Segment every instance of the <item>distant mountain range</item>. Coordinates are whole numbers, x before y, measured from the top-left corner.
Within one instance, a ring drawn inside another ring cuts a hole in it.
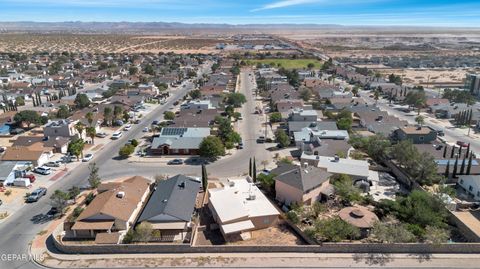
[[[334,24],[243,24],[239,25],[227,24],[192,23],[166,22],[84,22],[78,21],[56,22],[38,22],[22,21],[20,22],[0,22],[0,32],[49,32],[96,33],[144,33],[172,31],[176,29],[183,31],[190,30],[190,31],[210,29],[231,30],[244,30],[248,29],[269,30],[287,30],[291,29],[318,30],[370,30],[374,29],[379,30],[410,30],[414,29],[419,30],[431,30],[452,29],[454,28],[422,27],[398,26],[346,26]],[[458,30],[470,30],[473,28],[455,28]]]
[[[0,29],[8,31],[85,31],[110,31],[114,32],[135,31],[152,31],[170,29],[260,29],[269,29],[274,28],[278,29],[293,28],[324,28],[343,27],[339,25],[326,25],[304,24],[300,25],[290,24],[253,24],[243,25],[221,24],[195,23],[187,24],[188,23],[170,22],[83,22],[79,21],[63,22],[32,22],[26,21],[24,22],[0,22]]]

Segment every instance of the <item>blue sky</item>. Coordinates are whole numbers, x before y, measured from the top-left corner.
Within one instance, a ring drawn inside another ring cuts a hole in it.
[[[437,0],[239,0],[235,1],[223,0],[0,0],[0,21],[155,21],[197,23],[227,23],[231,24],[274,23],[305,23],[328,24],[357,25],[399,25],[480,27],[480,0],[459,0],[455,1]]]

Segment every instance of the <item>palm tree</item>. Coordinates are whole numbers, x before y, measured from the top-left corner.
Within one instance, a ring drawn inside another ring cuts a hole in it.
[[[79,121],[79,122],[76,123],[74,127],[75,127],[75,128],[79,134],[80,138],[83,139],[82,136],[83,130],[84,132],[85,127],[83,123]]]
[[[422,127],[423,123],[424,125],[425,120],[423,116],[420,115],[416,117],[415,120],[420,127]]]
[[[92,142],[93,145],[94,143],[94,139],[96,135],[96,131],[95,127],[94,127],[91,126],[86,128],[86,135],[91,138]]]

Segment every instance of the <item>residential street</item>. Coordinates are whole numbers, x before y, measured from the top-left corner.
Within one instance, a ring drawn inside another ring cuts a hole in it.
[[[444,138],[446,139],[448,143],[454,144],[458,141],[463,141],[471,144],[471,148],[476,154],[480,153],[480,141],[478,136],[472,129],[469,136],[467,136],[467,129],[454,128],[449,124],[445,123],[445,119],[437,119],[429,113],[423,112],[421,114],[425,119],[425,124],[431,127],[436,130],[443,130],[445,134]],[[377,105],[380,109],[387,112],[391,115],[396,117],[402,120],[406,120],[411,124],[416,124],[415,119],[418,113],[414,112],[406,113],[392,107],[389,105],[388,100],[384,99],[378,99]],[[374,104],[375,100],[368,96],[372,93],[368,91],[361,91],[360,94],[365,101],[370,104]]]
[[[116,141],[105,145],[103,149],[97,153],[92,161],[100,165],[100,176],[104,179],[137,175],[152,177],[158,174],[175,174],[179,173],[200,175],[200,167],[186,165],[180,166],[168,166],[160,168],[155,163],[129,163],[125,160],[115,160],[119,147],[129,139],[143,137],[142,129],[150,124],[153,120],[163,117],[163,113],[173,106],[174,101],[181,99],[188,92],[193,89],[192,83],[187,82],[185,87],[180,87],[171,93],[172,95],[164,106],[160,106],[143,118],[140,124],[133,126],[132,130],[125,132],[123,137]],[[265,144],[257,145],[255,140],[261,129],[261,124],[264,119],[263,115],[253,114],[255,106],[251,90],[254,86],[247,72],[242,72],[240,92],[246,94],[247,102],[242,109],[243,118],[240,127],[245,147],[232,156],[228,156],[206,167],[210,175],[223,177],[239,175],[248,171],[248,161],[250,157],[256,156],[258,168],[262,160],[268,159],[269,152],[265,150]],[[28,244],[36,234],[44,229],[46,223],[32,223],[32,219],[36,214],[45,214],[50,208],[48,196],[35,203],[25,205],[17,212],[4,221],[0,227],[0,232],[2,236],[0,240],[0,253],[6,253],[23,254],[28,253]],[[69,172],[48,189],[48,193],[52,193],[57,189],[65,190],[75,185],[79,186],[86,185],[89,172],[88,163],[82,163],[76,168]],[[31,264],[27,261],[20,261],[10,262],[3,266],[4,262],[0,260],[0,268],[31,268]]]
[[[240,75],[240,92],[246,96],[247,103],[243,105],[240,111],[244,120],[239,121],[237,129],[241,136],[244,144],[244,148],[237,151],[231,156],[226,156],[215,162],[207,165],[207,170],[210,175],[216,177],[222,177],[237,176],[248,172],[248,165],[249,159],[255,157],[257,162],[257,167],[261,166],[261,160],[271,160],[271,153],[265,149],[267,144],[257,144],[256,140],[258,136],[263,135],[263,129],[261,125],[265,120],[265,116],[260,114],[254,114],[255,104],[254,96],[251,91],[255,86],[251,79],[253,76],[253,72],[243,72]],[[179,173],[201,176],[201,170],[199,165],[184,165],[178,166],[162,165],[159,169],[159,165],[151,161],[142,163],[138,162],[133,163],[126,160],[115,160],[111,158],[107,158],[103,163],[100,173],[101,177],[106,179],[138,174],[151,177],[161,174],[167,174],[171,175]],[[138,134],[133,137],[138,137]]]

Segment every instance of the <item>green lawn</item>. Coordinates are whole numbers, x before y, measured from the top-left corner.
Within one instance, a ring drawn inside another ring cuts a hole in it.
[[[274,64],[278,67],[279,63],[281,68],[282,67],[283,67],[287,69],[306,69],[309,63],[312,63],[316,66],[313,68],[320,68],[322,64],[322,62],[316,59],[259,59],[257,60],[246,60],[247,64],[250,65],[255,65],[259,63],[266,64],[270,64],[270,65]]]

